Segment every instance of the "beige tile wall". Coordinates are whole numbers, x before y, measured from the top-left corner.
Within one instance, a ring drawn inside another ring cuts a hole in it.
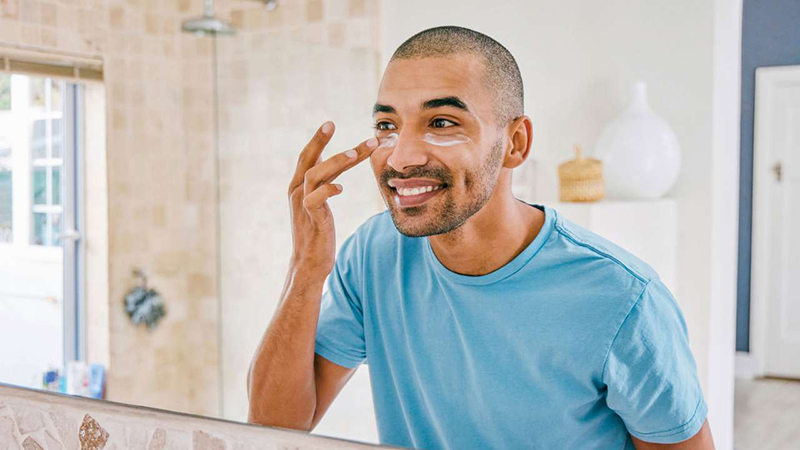
[[[258,2],[223,0],[220,5],[221,14],[243,30],[237,36],[219,41],[219,53],[222,227],[221,252],[224,411],[225,417],[244,421],[247,415],[246,374],[252,355],[275,309],[284,281],[291,249],[287,188],[300,150],[324,120],[333,120],[338,128],[324,156],[347,149],[372,136],[371,110],[377,91],[380,69],[379,0],[281,0],[277,10],[267,13]],[[366,162],[340,177],[345,192],[330,201],[335,217],[339,244],[370,216],[384,209],[370,168]],[[354,430],[352,423],[369,424],[372,414],[367,377],[363,374],[352,379],[347,388],[361,391],[354,402],[347,394],[340,397],[316,431],[358,439],[375,440],[375,429]]]
[[[218,414],[219,397],[216,280],[215,192],[210,40],[179,33],[181,19],[199,14],[201,2],[185,0],[0,0],[0,46],[22,47],[61,53],[103,57],[104,63],[107,120],[108,232],[108,290],[104,300],[109,302],[109,371],[108,394],[111,399],[202,414]],[[167,317],[153,332],[131,326],[122,308],[123,296],[136,282],[131,272],[135,268],[142,268],[150,275],[150,284],[162,293],[168,309]],[[87,283],[92,283],[92,273],[87,274]]]

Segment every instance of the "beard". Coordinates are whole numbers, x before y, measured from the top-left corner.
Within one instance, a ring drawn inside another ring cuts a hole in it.
[[[420,237],[444,234],[457,229],[482,208],[491,198],[498,180],[498,169],[502,160],[502,138],[493,143],[489,153],[483,162],[476,167],[465,169],[463,187],[466,200],[459,203],[454,194],[453,176],[448,170],[438,167],[417,167],[404,174],[391,169],[384,170],[380,177],[380,183],[384,198],[395,226],[400,233],[409,237]],[[441,193],[422,205],[412,207],[398,208],[393,199],[393,190],[387,186],[388,180],[393,178],[403,179],[414,178],[425,178],[437,180],[443,185]]]

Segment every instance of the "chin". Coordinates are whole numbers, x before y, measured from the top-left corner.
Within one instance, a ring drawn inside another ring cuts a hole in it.
[[[395,226],[398,232],[408,237],[423,237],[438,234],[436,231],[436,224],[431,220],[429,220],[405,217],[399,217],[395,211],[390,211]]]
[[[384,200],[387,206],[396,229],[402,234],[408,237],[423,237],[444,234],[460,226],[464,221],[458,219],[457,209],[452,197],[434,198],[418,206],[400,207],[395,203],[393,191],[384,192]]]
[[[402,234],[409,237],[421,237],[429,235],[425,232],[435,227],[435,214],[431,214],[430,208],[425,205],[414,207],[401,208],[391,203],[388,208],[393,222],[397,230]]]
[[[389,209],[393,222],[398,232],[408,237],[424,237],[438,235],[450,232],[459,227],[464,222],[458,223],[452,220],[448,220],[448,216],[442,213],[435,208],[431,208],[427,204],[415,207],[399,208],[395,206],[390,206]]]

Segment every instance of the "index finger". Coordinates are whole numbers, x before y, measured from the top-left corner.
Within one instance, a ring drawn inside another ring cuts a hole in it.
[[[334,130],[334,125],[332,121],[327,121],[319,127],[315,134],[300,153],[294,174],[290,182],[289,192],[291,192],[297,187],[303,183],[306,172],[317,163],[322,152],[332,137]]]
[[[362,142],[354,148],[344,152],[339,153],[316,165],[307,171],[305,178],[304,192],[307,194],[314,191],[319,185],[331,182],[344,172],[350,169],[366,159],[375,151],[379,144],[379,140],[374,137]]]

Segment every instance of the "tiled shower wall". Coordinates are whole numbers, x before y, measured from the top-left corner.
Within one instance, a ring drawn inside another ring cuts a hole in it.
[[[292,246],[287,191],[299,152],[324,120],[334,120],[337,132],[322,158],[343,151],[372,136],[371,108],[376,98],[380,71],[379,0],[281,0],[279,8],[267,14],[257,2],[221,1],[222,14],[242,30],[237,36],[219,40],[222,238],[221,245],[224,410],[226,418],[245,419],[247,414],[246,373],[251,357],[277,305],[287,271]],[[356,374],[315,431],[366,440],[376,440],[366,366]],[[345,192],[329,201],[336,220],[337,245],[353,232],[360,223],[384,208],[367,161],[340,177]]]
[[[5,46],[103,58],[106,97],[108,202],[108,289],[103,298],[89,298],[89,308],[96,301],[109,302],[109,368],[108,393],[109,399],[202,414],[217,415],[219,398],[216,278],[215,196],[211,66],[211,41],[180,33],[181,20],[199,14],[202,2],[185,0],[0,0],[0,46]],[[123,295],[138,282],[132,275],[133,268],[141,268],[149,275],[149,284],[161,292],[166,302],[168,315],[153,332],[132,326],[122,308]],[[89,246],[98,241],[89,236],[86,240]],[[93,283],[93,273],[87,273],[87,283]]]

